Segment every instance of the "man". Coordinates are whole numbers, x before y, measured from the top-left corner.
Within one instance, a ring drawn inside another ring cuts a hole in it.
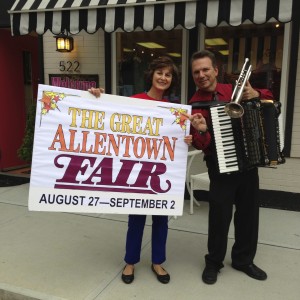
[[[241,271],[253,278],[259,280],[266,280],[267,274],[255,265],[253,261],[257,250],[259,215],[259,204],[258,195],[259,187],[258,168],[254,167],[246,171],[220,174],[218,170],[216,152],[211,131],[211,120],[208,107],[193,108],[193,114],[190,118],[191,124],[191,133],[193,136],[193,147],[203,150],[208,170],[210,181],[210,188],[208,242],[208,253],[205,257],[206,265],[202,275],[202,280],[208,284],[216,283],[219,270],[224,267],[223,262],[226,254],[229,228],[232,217],[233,205],[235,205],[234,221],[235,231],[235,242],[231,250],[232,267],[237,270]],[[216,100],[229,103],[234,87],[230,84],[221,84],[217,82],[218,70],[215,55],[210,52],[205,50],[193,54],[191,61],[192,76],[198,89],[190,100],[189,104],[194,105],[192,103]],[[256,90],[252,88],[249,82],[247,82],[243,92],[242,99],[247,100],[255,98],[269,99],[273,99],[272,93],[267,90]]]

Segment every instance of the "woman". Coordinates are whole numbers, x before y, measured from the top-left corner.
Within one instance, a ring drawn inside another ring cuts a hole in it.
[[[177,85],[179,77],[177,68],[172,60],[168,57],[159,57],[150,63],[146,78],[150,88],[147,92],[134,95],[131,97],[149,100],[168,102],[165,98],[172,90]],[[124,283],[129,284],[133,282],[134,278],[134,266],[140,261],[140,257],[142,240],[146,219],[146,215],[129,215],[128,227],[126,243],[126,253],[124,259],[126,263],[122,273],[122,279]],[[154,215],[152,217],[152,263],[151,268],[159,281],[164,284],[168,283],[170,280],[170,276],[166,270],[161,265],[166,259],[166,245],[168,229],[168,216]],[[95,96],[99,96],[104,89],[91,89],[91,91]],[[191,136],[185,136],[185,141],[189,146],[191,143]]]

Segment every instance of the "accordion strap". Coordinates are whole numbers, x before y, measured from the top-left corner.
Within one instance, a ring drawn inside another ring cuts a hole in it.
[[[220,105],[221,104],[223,105],[227,102],[215,100],[210,100],[208,101],[198,101],[191,104],[193,109],[201,108],[203,109],[207,108],[206,109],[212,106]]]

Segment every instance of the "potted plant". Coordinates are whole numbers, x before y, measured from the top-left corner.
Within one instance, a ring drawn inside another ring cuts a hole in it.
[[[19,158],[27,162],[31,163],[32,159],[33,146],[34,134],[35,123],[36,109],[36,105],[33,104],[29,109],[26,122],[25,133],[21,147],[19,148],[17,153]]]

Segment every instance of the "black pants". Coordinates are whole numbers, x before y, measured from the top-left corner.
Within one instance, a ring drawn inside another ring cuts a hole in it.
[[[223,261],[225,257],[227,248],[228,233],[232,217],[234,204],[235,206],[234,220],[235,240],[231,253],[232,263],[239,266],[252,263],[256,254],[258,237],[259,211],[259,201],[258,197],[259,187],[258,169],[254,168],[245,172],[237,172],[230,174],[219,174],[215,163],[211,157],[206,158],[210,180],[210,187],[209,218],[208,241],[208,254],[205,256],[206,260],[206,264],[212,264],[219,268],[223,268]]]

